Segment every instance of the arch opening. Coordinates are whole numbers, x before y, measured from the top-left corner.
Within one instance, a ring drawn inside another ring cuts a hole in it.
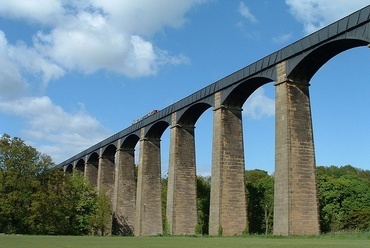
[[[310,94],[311,98],[316,157],[316,161],[317,165],[331,166],[329,165],[343,166],[349,164],[356,167],[365,169],[368,168],[369,162],[365,154],[368,154],[370,145],[368,131],[370,121],[367,117],[366,108],[370,103],[368,96],[370,92],[370,87],[366,80],[367,71],[359,71],[358,64],[370,64],[370,54],[367,47],[359,47],[353,49],[347,50],[339,54],[325,64],[313,77],[311,81]]]
[[[85,161],[82,159],[80,159],[77,163],[75,167],[75,171],[76,170],[79,172],[84,173],[85,169]]]
[[[331,59],[339,54],[348,50],[354,48],[362,46],[368,46],[369,42],[364,40],[354,39],[340,39],[325,44],[317,48],[302,58],[301,57],[298,63],[293,60],[288,70],[291,70],[288,77],[289,78],[303,82],[309,82],[318,70]]]
[[[272,81],[270,78],[259,77],[255,77],[247,80],[238,84],[235,88],[231,89],[229,93],[227,94],[223,103],[225,106],[241,108],[246,101],[251,95],[254,92],[260,87]]]

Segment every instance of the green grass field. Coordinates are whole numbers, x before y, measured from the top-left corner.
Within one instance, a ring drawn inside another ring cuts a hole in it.
[[[267,247],[280,247],[284,248],[295,247],[303,248],[307,247],[344,248],[370,248],[370,233],[356,233],[352,234],[328,235],[323,235],[316,237],[275,237],[269,236],[225,237],[105,237],[83,236],[38,236],[16,235],[0,235],[0,248],[18,248],[22,247],[33,248],[93,248],[97,247],[102,248],[107,247],[111,248],[118,247],[141,248],[164,248],[171,247],[182,248],[186,247],[197,248],[229,248],[250,247],[254,248]]]

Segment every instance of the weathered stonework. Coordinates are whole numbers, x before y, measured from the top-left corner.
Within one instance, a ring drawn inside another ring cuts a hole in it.
[[[115,204],[114,211],[118,217],[123,217],[126,222],[133,230],[135,223],[135,215],[136,193],[135,170],[134,152],[136,151],[133,149],[117,149],[116,182],[116,189]]]
[[[170,158],[168,178],[167,203],[167,208],[166,212],[167,222],[169,226],[169,233],[173,235],[190,235],[195,234],[195,229],[197,222],[197,208],[196,177],[195,154],[194,127],[185,127],[176,125],[176,113],[173,114],[172,123],[170,143]]]
[[[160,160],[160,139],[149,139],[143,136],[144,130],[142,130],[142,134],[140,142],[140,147],[137,190],[136,205],[135,236],[149,236],[158,235],[163,233],[162,220],[161,197],[161,182],[160,177],[161,173]]]
[[[111,201],[112,204],[113,201],[114,186],[115,176],[115,169],[114,156],[110,157],[106,156],[105,157],[101,156],[99,159],[98,178],[98,190],[101,191],[101,190],[106,193],[109,197]]]
[[[114,156],[101,156],[100,158],[99,156],[98,178],[98,184],[97,188],[99,192],[103,192],[109,197],[110,201],[111,207],[113,207],[114,195],[115,172],[115,160]],[[111,234],[111,231],[112,223],[109,223],[108,226],[109,228],[106,229],[106,233],[103,235]]]
[[[319,224],[318,203],[316,179],[316,172],[314,147],[308,83],[294,81],[286,77],[286,63],[283,62],[277,66],[278,80],[276,84],[276,130],[275,159],[275,182],[274,205],[274,235],[317,235],[320,233]]]
[[[94,166],[92,163],[86,162],[85,165],[84,177],[85,177],[88,183],[95,187],[97,187],[98,177],[98,166]]]
[[[247,222],[245,189],[244,174],[244,154],[243,143],[242,120],[242,110],[225,106],[221,106],[221,94],[219,91],[215,96],[214,122],[213,137],[213,144],[212,167],[210,216],[209,231],[210,235],[223,235],[227,236],[236,235],[240,235],[245,231]]]

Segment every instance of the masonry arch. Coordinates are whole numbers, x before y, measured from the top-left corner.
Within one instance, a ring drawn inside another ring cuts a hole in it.
[[[370,145],[370,135],[368,135],[368,129],[370,122],[368,118],[368,112],[363,112],[362,107],[370,105],[370,100],[367,96],[370,92],[369,82],[366,71],[360,71],[357,67],[358,63],[370,64],[370,50],[364,46],[352,48],[342,52],[328,61],[313,76],[311,80],[310,94],[312,109],[316,159],[318,166],[322,165],[327,166],[333,165],[342,166],[349,164],[355,167],[366,169],[370,161],[367,159]],[[336,154],[345,154],[345,158],[341,157]],[[339,80],[347,83],[338,84]]]
[[[109,145],[103,149],[102,156],[112,158],[110,157],[114,157],[116,152],[117,148],[114,144],[111,144]]]
[[[140,137],[135,134],[132,134],[127,137],[126,137],[122,140],[121,149],[135,149],[136,146],[140,138]]]
[[[212,150],[212,131],[213,121],[212,123],[213,115],[212,117],[213,112],[211,108],[215,107],[206,102],[198,102],[191,106],[182,113],[178,118],[177,124],[184,127],[192,128],[195,142],[195,152],[196,174],[202,176],[206,176],[210,175],[211,168]]]
[[[72,164],[68,164],[65,168],[65,173],[68,174],[73,172],[73,165]]]
[[[85,163],[84,159],[79,159],[77,163],[76,162],[75,170],[81,173],[84,173],[85,169]]]
[[[274,123],[275,125],[274,112],[275,86],[273,84],[276,78],[264,76],[256,76],[243,81],[224,92],[222,98],[222,105],[242,110],[242,122],[245,168],[247,170],[259,169],[264,170],[271,174],[274,170],[274,154],[275,132]],[[261,153],[263,153],[263,161],[257,160]],[[265,133],[262,137],[258,133]]]
[[[96,152],[94,152],[87,156],[87,160],[85,170],[85,175],[89,184],[94,185],[92,186],[97,187],[98,176],[99,160],[99,154]]]
[[[181,114],[181,115],[178,119],[177,123],[181,125],[190,126],[194,126],[197,121],[208,108],[213,107],[207,103],[200,102],[202,103],[197,103],[188,108],[185,112]]]
[[[337,55],[347,50],[358,47],[363,46],[367,46],[369,43],[369,41],[358,39],[351,39],[341,38],[343,39],[334,40],[330,42],[324,44],[316,48],[305,55],[296,57],[293,59],[289,60],[288,67],[288,78],[300,81],[304,83],[310,81],[311,79],[320,68],[331,59]]]
[[[263,85],[273,81],[273,79],[264,77],[254,77],[240,83],[234,87],[229,89],[224,93],[223,94],[223,99],[222,104],[226,106],[233,107],[241,108],[250,95],[256,90]]]
[[[87,156],[87,163],[91,164],[92,165],[97,168],[98,168],[98,166],[99,154],[97,152],[93,152]]]
[[[147,138],[156,139],[160,139],[162,135],[168,127],[169,125],[170,124],[166,121],[161,120],[155,123],[146,130],[145,137]]]

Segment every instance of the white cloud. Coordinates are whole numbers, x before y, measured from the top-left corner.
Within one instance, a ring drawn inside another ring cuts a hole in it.
[[[246,6],[244,2],[240,2],[239,5],[239,9],[238,9],[240,14],[245,18],[248,20],[253,23],[257,23],[258,21],[257,19],[250,10],[248,6]]]
[[[9,53],[8,43],[6,39],[5,35],[0,29],[0,87],[1,91],[0,92],[0,101],[2,98],[6,99],[10,99],[21,96],[27,91],[28,85],[25,81],[21,74],[20,69],[16,63],[10,58]]]
[[[49,24],[55,21],[62,15],[63,11],[62,5],[62,1],[58,0],[16,0],[18,1],[0,0],[0,15],[3,16],[14,19],[25,20],[30,22],[34,22],[44,24]]]
[[[3,31],[0,30],[0,112],[16,116],[22,121],[26,123],[27,128],[23,128],[24,139],[41,151],[51,155],[57,163],[63,158],[73,155],[108,136],[108,132],[101,125],[98,120],[82,109],[75,113],[67,113],[61,106],[55,105],[49,97],[25,97],[35,95],[32,89],[45,89],[49,83],[71,72],[80,72],[88,74],[103,70],[113,72],[130,77],[136,77],[152,75],[156,74],[161,66],[188,63],[189,59],[183,54],[175,55],[156,46],[151,40],[152,36],[167,27],[180,28],[186,21],[186,13],[195,6],[210,0],[159,0],[155,1],[141,0],[130,1],[112,0],[108,1],[104,0],[20,0],[14,1],[0,0],[0,17],[18,21],[21,25],[30,26],[32,30],[38,30],[30,37],[22,37],[23,33],[19,35],[17,43],[9,43]]]
[[[81,151],[96,143],[104,138],[108,137],[108,132],[103,128],[99,122],[81,107],[78,112],[71,114],[66,112],[59,106],[54,104],[49,97],[29,97],[16,100],[0,102],[0,112],[8,113],[20,117],[26,121],[28,128],[22,131],[25,140],[31,144],[35,144],[35,148],[42,152],[52,156],[55,162],[63,162],[60,160],[73,155],[78,151]]]
[[[5,99],[17,97],[24,95],[31,84],[26,79],[29,74],[37,77],[43,88],[46,87],[51,80],[56,79],[64,75],[65,71],[59,66],[53,62],[39,54],[34,48],[30,48],[26,44],[19,42],[14,45],[9,44],[4,33],[0,29],[0,87],[1,85],[0,99],[5,98]]]
[[[265,94],[264,88],[260,87],[249,97],[245,104],[244,109],[244,114],[248,117],[252,119],[260,119],[264,117],[269,117],[274,116],[275,112],[275,101],[272,99],[267,97]]]
[[[127,1],[113,0],[109,1],[103,0],[91,0],[91,3],[94,7],[102,9],[104,13],[108,15],[111,23],[122,31],[131,34],[135,34],[147,36],[157,32],[161,30],[165,27],[179,28],[186,22],[185,13],[198,4],[204,3],[210,0],[159,0],[153,1],[143,0]]]
[[[187,63],[189,59],[182,55],[172,55],[168,52],[156,47],[150,40],[151,36],[166,27],[178,28],[186,22],[185,14],[195,5],[203,3],[208,0],[184,0],[172,1],[168,0],[148,1],[143,0],[125,1],[86,0],[82,1],[62,0],[20,0],[18,1],[1,1],[0,6],[0,16],[30,22],[40,29],[37,34],[34,34],[32,46],[20,45],[11,45],[18,50],[14,55],[14,60],[19,63],[19,67],[27,68],[29,72],[39,77],[45,87],[49,81],[64,75],[68,71],[77,71],[89,74],[101,70],[111,71],[131,77],[147,76],[156,74],[161,65]],[[36,59],[37,63],[30,63]]]
[[[65,74],[65,70],[57,64],[46,57],[43,57],[35,48],[31,48],[19,41],[15,46],[8,45],[8,53],[9,57],[19,68],[23,73],[21,74],[25,75],[28,73],[34,75],[41,81],[43,88],[45,88],[51,80],[57,79]]]
[[[285,0],[286,4],[290,7],[290,11],[293,16],[299,21],[303,23],[305,33],[308,34],[313,32],[361,8],[369,4],[369,0],[336,0],[335,3],[331,0]]]

